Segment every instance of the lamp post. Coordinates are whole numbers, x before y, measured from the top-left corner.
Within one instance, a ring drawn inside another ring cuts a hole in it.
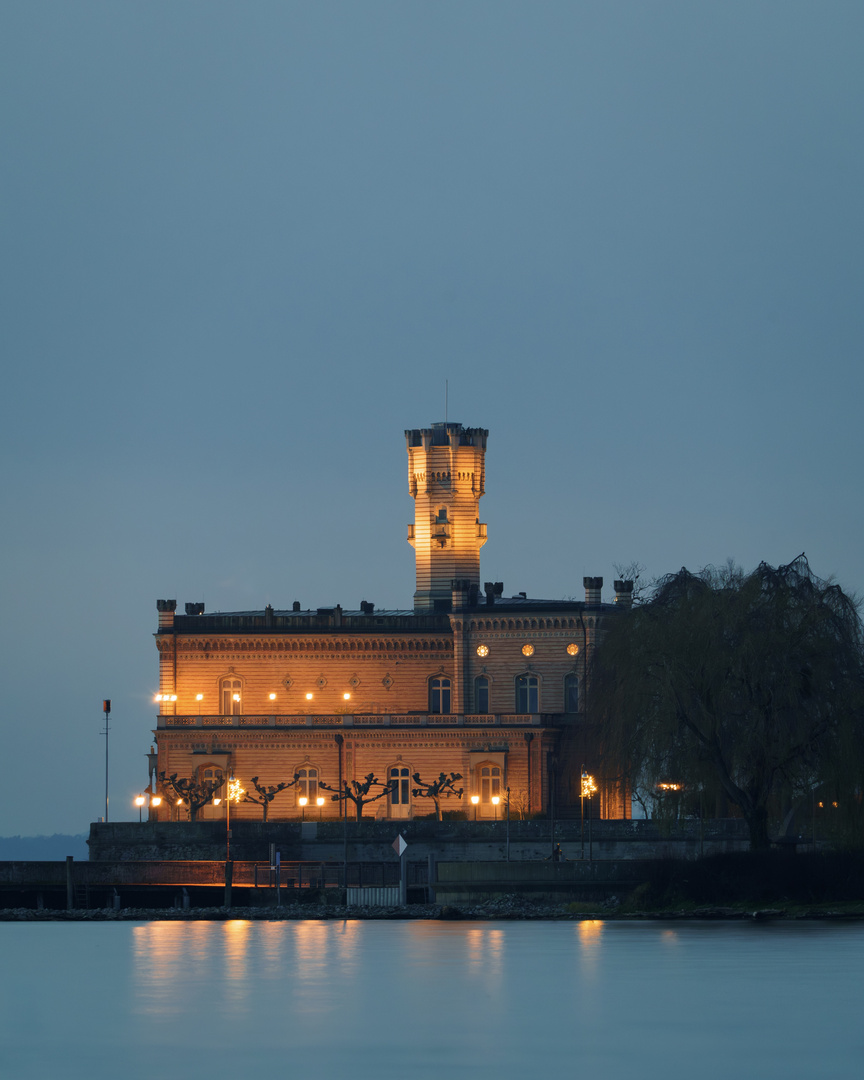
[[[306,806],[308,803],[308,798],[305,796],[300,796],[298,801],[302,809],[302,820],[305,821]]]
[[[590,799],[592,794],[596,792],[597,788],[594,777],[587,773],[583,764],[581,776],[581,787],[580,791],[581,801],[581,822],[580,826],[581,842],[581,858],[584,859],[584,830],[585,808],[585,800],[589,799],[589,861],[592,861],[591,825],[590,808]]]
[[[245,792],[235,778],[233,772],[229,775],[226,799],[226,862],[230,861],[230,841],[231,837],[230,818],[230,809],[232,801],[238,803],[240,802]]]
[[[319,818],[319,823],[321,820],[322,810],[325,800],[323,796],[316,796],[316,804],[318,808]]]
[[[104,734],[106,739],[105,748],[105,815],[104,819],[106,823],[108,822],[109,800],[109,785],[108,781],[109,769],[109,745],[108,741],[109,727],[109,717],[111,710],[111,699],[103,699],[103,710],[105,722]]]
[[[470,800],[473,806],[474,810],[474,820],[476,823],[477,817],[477,807],[480,800],[478,795],[474,794],[476,795],[472,795]]]
[[[506,790],[506,861],[510,861],[510,788],[508,785],[505,790]]]
[[[139,810],[139,823],[142,823],[143,807],[148,806],[148,822],[150,817],[150,810],[159,807],[162,801],[162,797],[154,794],[150,787],[145,792],[135,797],[134,804]]]
[[[580,801],[580,858],[584,860],[584,809],[586,774],[585,769],[583,764],[581,776]]]

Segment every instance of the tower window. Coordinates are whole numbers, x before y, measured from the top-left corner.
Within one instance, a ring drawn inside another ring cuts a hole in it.
[[[475,713],[486,714],[489,712],[489,678],[482,676],[475,679]]]

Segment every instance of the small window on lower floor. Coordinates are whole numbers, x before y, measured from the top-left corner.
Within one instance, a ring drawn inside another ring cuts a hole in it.
[[[309,800],[307,805],[314,806],[318,793],[318,770],[307,766],[298,770],[297,773],[300,779],[297,784],[297,798],[305,797]]]
[[[481,804],[487,804],[491,803],[492,797],[500,795],[501,787],[501,771],[499,767],[495,766],[483,766],[480,770],[480,798]]]
[[[410,780],[409,769],[406,767],[394,767],[389,770],[390,801],[392,805],[407,805],[410,801]]]

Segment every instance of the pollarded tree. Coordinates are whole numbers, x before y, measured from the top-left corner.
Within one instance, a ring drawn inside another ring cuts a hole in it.
[[[261,806],[263,811],[262,821],[266,822],[268,818],[269,805],[278,793],[297,784],[300,779],[299,774],[295,774],[294,779],[288,782],[281,782],[276,785],[265,785],[259,784],[259,777],[251,777],[251,781],[257,794],[254,795],[247,791],[244,794],[244,800]]]
[[[455,782],[462,779],[461,774],[453,772],[448,775],[442,772],[436,780],[430,783],[422,782],[419,772],[415,772],[412,777],[413,781],[419,786],[413,789],[412,793],[414,797],[430,797],[434,802],[437,820],[441,822],[441,809],[440,802],[441,798],[457,797],[461,800],[463,793],[463,788],[455,788]]]
[[[607,757],[617,763],[633,785],[674,781],[724,794],[741,811],[748,824],[752,848],[768,846],[768,810],[773,796],[800,793],[819,783],[841,784],[850,794],[861,781],[862,628],[855,603],[839,587],[816,578],[803,555],[790,564],[774,568],[762,562],[750,575],[732,566],[692,574],[685,569],[661,579],[651,600],[612,622],[598,648],[592,672],[592,707],[604,733]]]
[[[378,780],[372,772],[361,781],[349,781],[345,780],[341,791],[338,789],[319,780],[317,787],[333,792],[331,796],[332,801],[351,801],[355,804],[357,821],[362,820],[364,806],[387,795],[390,789],[389,785]],[[378,794],[369,795],[370,790],[375,786],[383,788]]]
[[[188,808],[191,821],[195,822],[199,809],[213,801],[214,794],[224,785],[224,779],[220,775],[217,779],[207,780],[198,780],[179,777],[176,773],[168,775],[163,771],[158,776],[164,792],[174,805],[182,804]]]

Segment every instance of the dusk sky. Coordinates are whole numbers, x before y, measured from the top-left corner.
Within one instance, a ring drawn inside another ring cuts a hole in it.
[[[0,141],[2,340],[4,766],[0,835],[82,832],[105,811],[101,698],[111,697],[111,820],[138,818],[130,800],[147,784],[146,758],[155,721],[157,597],[206,602],[207,611],[336,604],[410,608],[415,587],[404,429],[442,420],[449,379],[449,419],[489,429],[481,580],[504,581],[504,595],[581,599],[583,575],[603,575],[609,600],[616,562],[640,561],[651,575],[727,561],[785,563],[805,551],[815,572],[862,593],[862,253],[864,249],[864,4],[853,2],[551,2],[378,2],[7,1],[0,9]]]

